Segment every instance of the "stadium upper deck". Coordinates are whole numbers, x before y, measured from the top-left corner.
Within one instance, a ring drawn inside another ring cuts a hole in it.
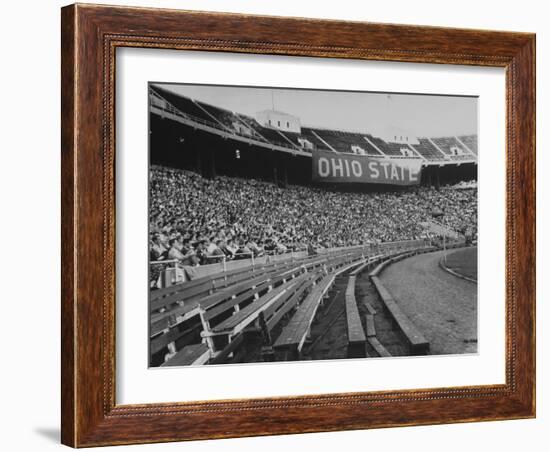
[[[188,98],[156,86],[150,86],[151,112],[164,117],[168,117],[182,123],[220,136],[267,148],[299,155],[310,156],[313,150],[317,149],[348,153],[363,154],[378,158],[421,158],[424,166],[436,166],[453,165],[466,163],[477,164],[477,135],[442,137],[418,137],[418,144],[389,142],[370,134],[338,130],[302,127],[300,133],[280,130],[262,125],[253,118],[240,113],[234,112]]]

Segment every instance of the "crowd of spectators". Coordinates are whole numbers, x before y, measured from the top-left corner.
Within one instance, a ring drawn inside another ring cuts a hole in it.
[[[270,182],[221,176],[209,179],[189,171],[153,166],[150,172],[150,261],[176,259],[184,265],[193,266],[219,262],[224,259],[236,259],[300,249],[321,247],[328,248],[391,241],[421,239],[429,235],[425,223],[431,220],[434,212],[442,214],[436,221],[457,232],[475,237],[477,229],[477,188],[459,190],[422,186],[393,191],[369,192],[355,192],[296,185],[282,188]]]

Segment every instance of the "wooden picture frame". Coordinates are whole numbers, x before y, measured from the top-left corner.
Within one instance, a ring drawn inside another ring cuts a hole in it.
[[[492,420],[528,418],[535,417],[535,34],[519,33],[198,12],[85,5],[74,5],[62,8],[62,404],[62,443],[75,447],[188,440]],[[499,385],[337,394],[203,402],[180,402],[123,406],[115,404],[115,123],[115,50],[120,47],[135,47],[338,58],[501,67],[506,69],[506,383]]]

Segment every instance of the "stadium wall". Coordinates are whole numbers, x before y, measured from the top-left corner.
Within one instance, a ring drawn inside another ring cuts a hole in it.
[[[289,184],[300,185],[318,185],[312,181],[311,168],[312,162],[310,156],[283,152],[243,142],[239,140],[224,137],[150,113],[150,163],[165,166],[195,171],[206,177],[214,177],[219,174],[235,177],[255,178],[274,182],[282,186]],[[477,180],[477,165],[470,163],[451,163],[443,165],[434,165],[422,167],[421,184],[438,186],[462,181]],[[349,189],[362,191],[397,190],[402,188],[391,185],[369,184],[345,184]],[[345,188],[334,183],[333,188]]]

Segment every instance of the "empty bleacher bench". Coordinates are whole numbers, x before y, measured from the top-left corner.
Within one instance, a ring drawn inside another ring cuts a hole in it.
[[[277,339],[274,345],[275,353],[277,360],[295,360],[299,358],[304,343],[308,334],[315,315],[322,299],[325,295],[334,280],[334,275],[327,275],[322,278],[301,303],[289,322],[285,327]]]
[[[409,346],[409,351],[411,355],[424,355],[429,353],[430,345],[429,343],[423,335],[401,309],[390,293],[384,286],[378,277],[374,276],[371,279],[377,290],[381,299],[395,326],[399,329]]]
[[[162,366],[178,366],[201,365],[207,363],[210,357],[210,352],[206,344],[202,343],[198,344],[191,344],[186,346],[176,353],[162,364]]]
[[[346,290],[345,297],[346,319],[348,340],[347,352],[348,358],[355,358],[366,357],[366,338],[361,321],[355,295],[355,288],[356,276],[349,276],[348,285]]]

